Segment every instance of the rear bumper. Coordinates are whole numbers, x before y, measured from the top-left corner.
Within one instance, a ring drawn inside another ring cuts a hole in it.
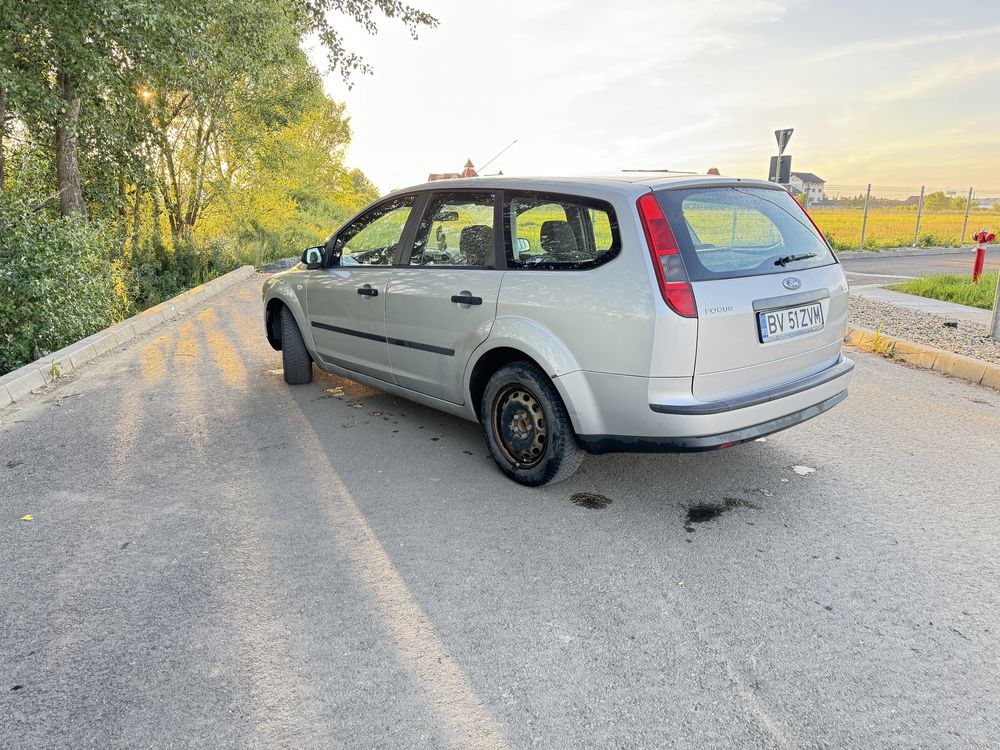
[[[850,374],[854,368],[854,362],[847,358],[841,357],[834,365],[810,376],[725,401],[698,402],[678,404],[672,403],[650,403],[649,408],[655,412],[665,414],[688,415],[700,415],[717,414],[750,407],[783,399],[813,389]]]
[[[704,403],[691,398],[691,378],[643,378],[579,372],[555,379],[570,412],[579,441],[588,452],[664,452],[703,451],[749,440],[799,424],[831,408],[845,398],[855,364],[838,353],[833,361],[821,371],[793,381],[725,400]]]
[[[745,442],[797,425],[828,410],[848,397],[845,389],[835,395],[813,405],[766,422],[718,434],[693,437],[651,437],[612,435],[578,435],[578,442],[589,453],[596,454],[616,452],[646,453],[695,452],[712,450]]]

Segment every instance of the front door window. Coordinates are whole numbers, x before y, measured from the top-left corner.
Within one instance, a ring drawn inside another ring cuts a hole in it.
[[[414,203],[413,196],[407,196],[380,205],[357,219],[338,234],[333,257],[340,256],[340,265],[347,266],[363,265],[370,266],[390,266],[394,264],[398,246]]]

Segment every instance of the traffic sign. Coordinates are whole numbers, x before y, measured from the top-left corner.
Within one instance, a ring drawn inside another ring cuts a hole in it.
[[[790,179],[791,154],[781,156],[772,156],[770,159],[770,164],[768,180],[782,184],[787,184]]]
[[[792,127],[787,129],[781,129],[774,131],[778,147],[779,155],[783,154],[793,132]]]

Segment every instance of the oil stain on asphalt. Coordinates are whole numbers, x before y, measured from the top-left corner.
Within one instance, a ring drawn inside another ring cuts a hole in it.
[[[575,493],[571,497],[571,501],[577,506],[589,509],[605,509],[613,502],[608,498],[599,494],[588,492]]]
[[[706,523],[735,508],[760,509],[758,505],[748,500],[742,498],[724,497],[721,503],[702,503],[693,505],[688,508],[685,525],[685,529],[689,534],[695,531],[694,524]]]

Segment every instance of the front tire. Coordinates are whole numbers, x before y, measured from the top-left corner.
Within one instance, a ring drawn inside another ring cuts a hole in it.
[[[282,356],[283,370],[285,382],[292,385],[307,384],[312,381],[312,359],[304,343],[301,333],[293,315],[287,307],[282,306],[280,315],[282,335]]]
[[[486,441],[492,456],[503,473],[516,482],[529,486],[538,486],[566,479],[578,469],[585,455],[579,446],[567,411],[554,385],[540,368],[529,362],[516,362],[504,366],[491,376],[486,386],[481,405],[482,424]]]

